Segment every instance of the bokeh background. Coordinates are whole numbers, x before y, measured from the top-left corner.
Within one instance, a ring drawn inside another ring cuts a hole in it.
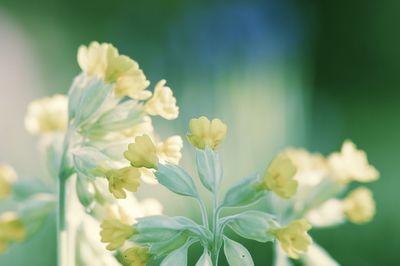
[[[172,123],[157,122],[157,127],[164,133],[185,134],[188,120],[192,117],[203,115],[218,117],[227,122],[229,130],[223,153],[228,182],[263,169],[276,152],[287,146],[303,147],[326,154],[339,149],[343,140],[350,139],[368,152],[370,161],[382,172],[380,181],[368,186],[374,191],[378,209],[376,219],[367,225],[357,226],[350,224],[337,228],[311,232],[313,237],[343,265],[397,265],[400,260],[400,226],[398,165],[400,142],[400,126],[398,120],[400,113],[400,36],[397,28],[400,23],[400,2],[395,0],[373,1],[264,0],[198,1],[170,0],[125,1],[41,0],[30,1],[0,0],[0,161],[9,162],[17,168],[20,176],[28,178],[43,174],[37,158],[36,141],[24,129],[23,122],[26,106],[32,99],[56,93],[66,93],[74,76],[80,72],[75,58],[78,46],[94,40],[113,43],[121,52],[137,60],[152,83],[165,77],[176,95],[181,112],[180,118]],[[27,265],[38,266],[56,265],[55,221],[49,219],[43,230],[28,242],[15,246],[5,255],[0,257],[0,265],[11,266]],[[271,265],[271,245],[252,242],[244,242],[254,256],[256,265]],[[166,206],[167,213],[190,212],[190,202],[181,199],[173,208]],[[188,166],[193,155],[185,148],[183,164]],[[160,194],[167,202],[170,194]]]

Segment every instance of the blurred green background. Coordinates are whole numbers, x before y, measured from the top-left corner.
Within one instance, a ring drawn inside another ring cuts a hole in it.
[[[397,119],[400,114],[400,74],[400,37],[396,29],[400,22],[400,1],[316,1],[273,0],[261,1],[186,1],[180,0],[158,1],[126,1],[38,0],[34,1],[0,0],[0,160],[12,163],[22,177],[34,177],[42,174],[38,161],[35,140],[23,129],[23,119],[27,103],[35,98],[56,93],[66,93],[73,77],[80,71],[75,58],[78,46],[94,40],[113,43],[121,52],[137,60],[153,84],[161,78],[166,78],[176,94],[181,113],[180,118],[172,123],[159,122],[156,126],[164,133],[185,134],[188,120],[192,117],[203,115],[218,117],[227,122],[229,133],[223,153],[228,182],[263,169],[277,151],[287,146],[300,146],[326,154],[339,148],[344,139],[351,139],[361,148],[368,151],[370,162],[382,172],[380,181],[369,186],[374,191],[377,204],[377,216],[373,222],[362,226],[348,224],[339,228],[313,231],[312,236],[343,265],[396,265],[400,259],[400,220],[397,170],[400,129]],[[49,220],[44,230],[24,244],[16,245],[5,255],[0,257],[0,265],[18,265],[51,266],[56,264],[56,246],[54,221]],[[271,245],[244,242],[254,256],[256,265],[271,265]],[[174,209],[166,207],[168,214],[191,211],[182,199]],[[183,165],[189,165],[193,155],[185,149]],[[170,194],[166,193],[160,197],[168,198]]]

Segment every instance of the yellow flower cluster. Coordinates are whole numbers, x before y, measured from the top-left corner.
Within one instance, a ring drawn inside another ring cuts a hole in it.
[[[123,256],[126,262],[131,266],[146,266],[151,257],[149,253],[149,249],[147,247],[135,246],[128,249],[123,252]]]
[[[12,183],[16,180],[17,176],[16,172],[15,171],[11,166],[4,164],[0,164],[0,199],[3,199],[8,197],[11,193],[12,187]]]
[[[67,96],[63,95],[54,95],[54,96],[42,98],[31,102],[28,106],[27,114],[25,118],[25,126],[28,131],[32,134],[38,134],[58,132],[62,132],[66,130],[68,122],[68,100]]]
[[[294,178],[297,170],[291,159],[284,153],[282,153],[275,158],[267,169],[263,177],[261,186],[267,190],[275,192],[276,194],[285,199],[289,198],[296,193],[298,182]]]
[[[375,204],[372,193],[369,189],[362,187],[356,189],[347,196],[343,201],[343,210],[347,218],[353,223],[360,224],[368,222],[372,219],[375,214]]]
[[[132,226],[123,223],[117,219],[105,219],[101,224],[101,229],[100,234],[102,243],[107,243],[106,248],[111,251],[115,250],[121,247],[124,243],[124,242],[137,233],[137,230]]]
[[[222,122],[218,119],[213,119],[210,123],[210,120],[206,117],[202,116],[202,117],[195,119],[191,119],[189,125],[191,132],[187,134],[187,138],[190,143],[195,147],[199,149],[204,149],[208,147],[214,150],[221,144],[225,137],[227,130],[227,126]]]
[[[300,220],[296,220],[292,222],[287,226],[282,228],[274,229],[270,230],[270,233],[274,235],[279,242],[281,247],[284,251],[290,258],[297,259],[299,258],[299,256],[307,251],[309,246],[311,245],[312,241],[311,237],[308,235],[307,231],[311,229],[311,226],[306,220],[302,219]]]
[[[18,218],[17,214],[13,212],[7,212],[0,215],[0,253],[5,251],[11,243],[25,239],[27,235],[27,231],[25,226],[22,221]]]

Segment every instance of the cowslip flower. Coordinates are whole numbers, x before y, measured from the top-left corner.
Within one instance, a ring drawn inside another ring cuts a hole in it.
[[[205,147],[209,147],[214,150],[221,144],[225,137],[227,131],[227,127],[222,121],[218,119],[213,119],[210,123],[210,120],[206,117],[202,116],[202,117],[195,119],[191,119],[189,125],[191,132],[187,134],[187,138],[190,143],[195,147],[199,149],[205,149]]]
[[[103,77],[105,70],[107,66],[106,57],[107,50],[109,49],[110,44],[105,43],[101,44],[97,42],[91,42],[89,46],[81,45],[78,50],[77,56],[77,60],[80,67],[84,72],[91,76]]]
[[[261,186],[267,190],[275,192],[279,196],[285,199],[288,199],[296,193],[298,185],[298,181],[294,179],[297,169],[292,161],[285,153],[281,153],[272,161],[270,165],[267,169],[263,177]]]
[[[138,168],[142,167],[151,168],[156,168],[158,161],[157,153],[157,149],[151,139],[148,135],[143,135],[135,138],[135,142],[128,145],[128,150],[124,152],[125,158],[130,161],[132,166]]]
[[[156,84],[153,96],[145,105],[145,109],[148,114],[153,116],[158,115],[168,120],[172,120],[177,118],[179,113],[179,109],[176,104],[176,99],[173,95],[172,91],[169,87],[165,86],[167,80],[161,80]]]
[[[146,78],[142,70],[138,69],[127,75],[123,76],[117,79],[115,90],[115,94],[120,97],[124,96],[128,96],[134,99],[141,100],[145,100],[149,98],[152,94],[150,91],[146,90],[150,84],[150,83]]]
[[[11,194],[12,184],[16,179],[17,175],[15,171],[11,166],[4,164],[0,164],[0,199],[3,199],[7,197]]]
[[[356,148],[355,144],[350,141],[345,141],[343,145],[340,153],[335,153],[331,154],[328,158],[328,162],[332,172],[334,178],[344,185],[352,181],[365,182],[369,182],[377,180],[379,177],[379,173],[373,166],[369,164],[366,153],[363,151]]]
[[[122,199],[126,198],[126,194],[125,189],[132,192],[136,192],[140,184],[140,177],[141,173],[137,168],[131,167],[123,167],[125,168],[108,170],[105,175],[108,180],[109,188],[110,192],[117,198]]]
[[[0,215],[0,253],[5,251],[11,243],[25,239],[27,235],[27,231],[25,226],[21,220],[16,213],[12,212],[7,212]]]
[[[181,150],[183,146],[183,142],[180,136],[173,136],[168,138],[164,141],[157,144],[157,153],[161,161],[162,160],[170,163],[177,164],[178,164],[182,156]]]
[[[356,189],[347,196],[343,201],[343,209],[346,216],[351,222],[358,224],[369,222],[373,217],[375,213],[375,204],[372,193],[369,189],[362,187]]]
[[[123,256],[126,262],[131,266],[146,266],[150,259],[151,259],[151,255],[149,254],[149,250],[147,247],[135,246],[128,249],[123,252]]]
[[[28,131],[32,134],[36,134],[58,132],[62,132],[66,130],[68,121],[68,98],[64,95],[54,95],[54,96],[42,98],[31,102],[28,106],[27,114],[25,118],[25,126]]]
[[[132,226],[123,223],[117,219],[106,219],[100,224],[101,229],[100,234],[102,243],[107,243],[106,248],[111,251],[115,250],[121,247],[124,243],[124,242],[137,233],[137,230]]]
[[[294,259],[298,259],[301,254],[305,253],[310,245],[311,245],[312,241],[311,237],[308,235],[307,231],[311,229],[311,225],[304,219],[299,220],[295,220],[285,227],[280,228],[271,230],[270,233],[274,235],[277,239],[281,247],[284,251],[289,257]]]

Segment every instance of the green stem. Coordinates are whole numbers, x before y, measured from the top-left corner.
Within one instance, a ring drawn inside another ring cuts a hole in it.
[[[209,228],[208,219],[207,210],[204,202],[201,197],[198,196],[197,199],[201,212],[202,218],[202,222],[204,227]]]
[[[213,226],[212,231],[213,229],[213,250],[212,254],[213,264],[214,266],[218,266],[219,255],[220,251],[220,243],[219,239],[220,239],[219,218],[220,209],[218,204],[218,189],[216,188],[213,192]]]

